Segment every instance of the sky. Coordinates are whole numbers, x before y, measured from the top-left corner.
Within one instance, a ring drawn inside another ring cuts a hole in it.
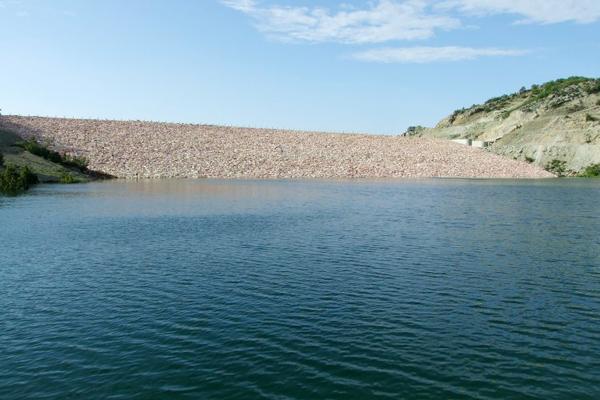
[[[369,1],[297,0],[0,0],[0,106],[3,114],[35,115],[86,118],[145,120],[292,129],[397,134],[412,125],[431,126],[454,110],[538,83],[574,75],[600,77],[600,0],[375,0]]]

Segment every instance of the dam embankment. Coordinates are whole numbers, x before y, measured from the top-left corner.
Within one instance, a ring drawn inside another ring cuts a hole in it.
[[[35,137],[39,141],[46,142],[59,151],[86,157],[91,169],[122,178],[249,178],[272,179],[301,178],[406,178],[435,177],[478,178],[544,178],[553,176],[539,167],[440,139],[377,135],[310,132],[137,121],[118,121],[16,116],[1,116],[0,128],[14,132],[25,138]]]

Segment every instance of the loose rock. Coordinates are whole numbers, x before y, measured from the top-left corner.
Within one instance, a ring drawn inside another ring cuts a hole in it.
[[[263,178],[268,179],[297,178],[410,178],[433,177],[491,178],[545,178],[553,175],[536,166],[506,158],[481,150],[438,139],[358,134],[343,134],[229,127],[220,126],[129,121],[88,120],[38,117],[1,116],[0,127],[14,131],[24,137],[32,137],[48,142],[57,150],[89,158],[89,168],[122,178]]]

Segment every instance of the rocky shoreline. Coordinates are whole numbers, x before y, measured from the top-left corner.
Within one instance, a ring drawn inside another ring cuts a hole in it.
[[[34,137],[40,141],[49,143],[55,150],[87,158],[91,169],[122,178],[249,178],[272,179],[313,178],[414,178],[437,177],[472,178],[546,178],[554,176],[539,167],[440,139],[358,134],[343,134],[229,127],[205,125],[162,123],[138,121],[119,121],[13,116],[1,116],[0,128],[14,132],[25,138]]]

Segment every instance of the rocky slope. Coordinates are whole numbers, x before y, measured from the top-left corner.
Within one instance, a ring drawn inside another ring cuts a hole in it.
[[[553,177],[539,167],[447,141],[438,139],[349,134],[337,134],[242,128],[202,125],[157,123],[137,121],[111,121],[9,116],[1,116],[0,128],[15,133],[24,138],[34,137],[60,152],[84,157],[89,160],[89,168],[122,178],[206,177],[211,178],[373,178],[404,177],[534,178]]]
[[[416,136],[451,139],[470,139],[493,142],[489,148],[492,152],[521,160],[527,160],[541,166],[546,166],[554,160],[565,161],[567,170],[577,172],[592,164],[600,163],[600,79],[573,77],[547,83],[527,89],[523,88],[516,93],[492,99],[483,104],[459,110],[443,120],[434,128],[429,129],[413,128],[408,133]]]

